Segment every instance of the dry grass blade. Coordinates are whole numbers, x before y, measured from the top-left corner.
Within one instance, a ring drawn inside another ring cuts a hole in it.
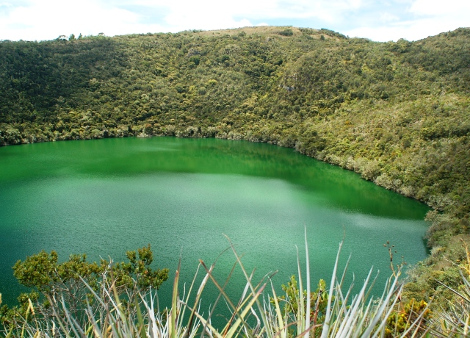
[[[310,281],[310,271],[309,254],[308,247],[307,234],[307,230],[305,226],[304,229],[304,234],[305,242],[304,240],[306,259],[306,275],[307,281],[306,279],[307,293],[307,301],[305,314],[306,318],[305,320],[306,326],[310,326],[311,321],[310,320],[311,299],[310,296],[311,292]]]
[[[399,273],[389,279],[381,297],[377,299],[369,298],[372,286],[376,279],[372,279],[372,268],[362,283],[358,294],[353,294],[353,282],[345,292],[342,291],[349,259],[338,281],[338,264],[343,242],[339,246],[328,292],[324,283],[318,294],[311,292],[310,283],[309,251],[305,240],[306,263],[305,276],[303,276],[298,249],[297,254],[298,288],[294,278],[285,295],[278,297],[272,278],[274,274],[263,276],[258,282],[254,282],[254,272],[248,273],[232,243],[230,247],[236,260],[223,284],[219,283],[214,275],[215,263],[207,267],[202,259],[187,293],[180,294],[181,258],[176,271],[172,288],[171,308],[162,311],[154,308],[159,296],[154,291],[138,292],[133,303],[124,302],[124,297],[136,294],[134,289],[123,295],[118,293],[114,279],[103,276],[103,281],[96,291],[82,279],[83,287],[88,290],[93,302],[86,301],[86,306],[79,313],[74,307],[69,311],[64,297],[59,301],[49,296],[48,300],[52,307],[50,311],[43,311],[44,320],[25,318],[17,329],[6,332],[7,337],[19,336],[90,337],[143,337],[168,338],[205,336],[231,338],[239,336],[277,338],[317,336],[325,337],[378,337],[384,334],[387,320],[399,297],[402,289],[398,282]],[[443,320],[449,328],[446,333],[468,333],[470,317],[470,303],[464,301],[461,307],[455,308],[454,313],[463,308],[465,317],[460,316],[458,321],[452,321],[456,314],[447,314]],[[236,266],[241,269],[246,281],[240,298],[236,303],[225,291]],[[219,299],[223,299],[232,314],[220,330],[212,324],[211,319]],[[218,292],[215,303],[206,316],[200,313],[203,293],[210,280]],[[415,337],[425,332],[424,312],[409,320],[405,335]],[[466,300],[470,294],[469,283],[464,283],[464,289],[454,292]],[[310,297],[319,297],[320,293],[329,298],[322,298],[323,306],[320,311],[320,297],[313,303]],[[206,272],[196,289],[200,267]],[[33,315],[35,310],[31,301],[26,316]],[[264,294],[269,280],[271,286],[270,295]],[[320,319],[315,315],[319,310],[324,317]],[[193,307],[188,305],[194,295]],[[445,336],[436,330],[436,336]],[[285,308],[280,307],[285,300]]]
[[[275,332],[280,335],[278,336],[284,337],[282,338],[287,337],[287,330],[288,326],[284,324],[287,320],[282,314],[279,303],[278,298],[276,294],[275,289],[271,280],[271,288],[273,295],[273,299],[275,306],[275,319],[277,319],[277,327],[274,325],[275,321],[269,325],[271,328],[275,328],[275,330],[270,330],[270,332]]]
[[[332,309],[331,304],[333,297],[333,292],[335,288],[335,280],[339,258],[343,242],[339,243],[339,248],[337,254],[333,272],[330,287],[326,314],[322,332],[321,338],[327,338],[327,335],[329,331],[331,318],[332,316]]]
[[[250,310],[253,304],[253,303],[257,301],[259,295],[259,291],[246,297],[240,301],[236,307],[221,285],[217,281],[210,270],[206,266],[202,260],[201,265],[205,268],[207,273],[212,281],[219,291],[219,292],[224,298],[230,306],[233,311],[232,314],[232,318],[236,318],[235,323],[232,324],[232,320],[229,321],[223,331],[222,335],[226,335],[233,334],[232,327],[238,327],[241,323],[246,326],[245,318],[247,311],[244,310]],[[249,308],[246,305],[246,303],[252,304]],[[260,289],[264,289],[263,285]],[[254,289],[250,283],[250,286]],[[248,282],[249,284],[249,277]]]
[[[180,258],[178,265],[178,267],[175,273],[174,283],[173,285],[172,302],[172,306],[170,311],[169,326],[169,333],[171,338],[176,338],[177,330],[176,331],[177,326],[177,322],[178,296],[178,291],[179,277],[181,264],[181,260]]]
[[[195,319],[195,313],[201,299],[202,293],[206,285],[209,278],[209,274],[206,274],[203,279],[197,291],[195,301],[194,299],[194,304],[192,309],[190,309],[190,316],[188,321],[188,325],[184,336],[188,336],[192,329],[194,325]],[[196,279],[197,274],[198,275],[199,268],[201,265],[201,261],[200,263],[193,279],[191,285],[187,298],[184,304],[188,304],[190,295]],[[212,265],[209,270],[211,274],[214,267],[214,265]],[[184,317],[184,312],[183,310],[182,317]]]
[[[239,265],[244,275],[247,282],[247,286],[249,286],[250,287],[252,296],[256,298],[256,300],[257,308],[260,310],[259,313],[261,316],[264,326],[267,326],[267,320],[264,310],[263,312],[263,307],[259,301],[259,297],[255,297],[256,293],[256,290],[262,286],[263,290],[266,284],[265,279],[268,276],[264,276],[259,283],[255,286],[251,283],[251,278],[247,272],[242,262],[241,258],[236,251],[233,245],[233,244],[227,236],[225,236],[229,242],[233,253],[234,254]]]
[[[231,326],[229,331],[227,333],[226,337],[234,337],[238,330],[240,325],[242,324],[246,325],[245,319],[248,313],[251,311],[254,304],[262,293],[264,289],[265,285],[263,285],[254,296],[250,301],[244,308],[238,316],[238,317],[235,323]]]

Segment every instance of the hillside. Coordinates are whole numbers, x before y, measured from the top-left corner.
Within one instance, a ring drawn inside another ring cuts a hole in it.
[[[464,242],[470,242],[468,234],[470,202],[470,29],[463,28],[415,42],[402,41],[383,43],[348,37],[326,29],[318,30],[289,27],[250,27],[236,30],[183,32],[175,34],[150,34],[112,37],[95,36],[39,42],[0,42],[0,145],[63,140],[135,136],[169,135],[181,137],[214,137],[265,142],[293,148],[304,154],[355,171],[378,185],[424,202],[436,210],[427,215],[432,224],[428,234],[431,257],[414,270],[414,283],[407,288],[413,296],[427,296],[420,291],[441,288],[435,279],[452,284],[459,276],[453,263],[465,258]]]

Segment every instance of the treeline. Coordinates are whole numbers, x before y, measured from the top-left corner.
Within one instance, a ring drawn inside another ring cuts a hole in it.
[[[127,35],[110,38],[103,35],[41,42],[0,42],[0,145],[49,141],[114,137],[168,135],[182,137],[213,137],[266,142],[293,148],[304,154],[353,170],[379,185],[424,202],[436,210],[427,215],[432,224],[427,236],[433,255],[416,269],[414,284],[408,288],[414,296],[426,297],[421,291],[439,289],[441,281],[460,280],[452,263],[465,257],[464,242],[469,242],[470,180],[470,29],[460,29],[415,42],[403,40],[384,43],[348,37],[326,29],[318,30],[289,27],[259,27],[219,31],[195,31],[172,34]]]

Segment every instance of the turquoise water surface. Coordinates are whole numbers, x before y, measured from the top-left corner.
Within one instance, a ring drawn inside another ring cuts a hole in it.
[[[225,236],[230,238],[248,269],[256,269],[258,279],[267,273],[278,270],[274,280],[280,287],[297,271],[296,245],[303,260],[305,228],[308,238],[312,276],[315,284],[319,278],[329,279],[340,241],[344,239],[342,265],[352,254],[347,276],[362,281],[371,267],[381,271],[378,286],[381,290],[385,280],[390,274],[388,250],[383,245],[388,241],[395,246],[397,264],[403,260],[412,264],[425,258],[426,250],[422,239],[428,225],[423,220],[428,208],[420,203],[378,187],[355,174],[301,155],[292,150],[264,144],[213,139],[127,138],[35,144],[0,148],[0,228],[1,232],[0,261],[0,289],[4,302],[12,304],[21,289],[14,279],[11,268],[16,261],[43,250],[56,250],[63,261],[72,253],[87,253],[90,260],[112,257],[116,260],[124,260],[126,251],[151,244],[157,267],[169,267],[172,280],[180,256],[182,260],[182,279],[187,282],[191,280],[201,258],[209,265],[230,245]],[[235,261],[233,254],[225,252],[218,258],[216,271],[223,281]],[[244,284],[240,273],[236,273],[228,291],[235,295],[242,293]],[[168,280],[159,292],[162,302],[168,301],[172,282]],[[206,304],[210,303],[211,295],[206,295]]]

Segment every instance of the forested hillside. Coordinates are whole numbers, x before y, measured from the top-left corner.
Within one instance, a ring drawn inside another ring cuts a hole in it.
[[[431,225],[428,235],[432,256],[415,269],[415,279],[408,289],[413,296],[427,296],[421,291],[440,288],[438,280],[451,284],[460,277],[453,263],[465,257],[465,242],[470,242],[468,234],[470,201],[470,29],[461,29],[414,42],[404,41],[380,43],[364,39],[350,38],[329,30],[300,29],[291,27],[260,27],[218,31],[195,31],[172,34],[153,34],[110,37],[102,36],[60,38],[54,41],[34,42],[0,42],[0,145],[63,140],[135,136],[174,135],[180,137],[212,137],[267,142],[295,149],[302,153],[358,172],[362,177],[386,188],[425,202],[436,210],[428,214]]]

